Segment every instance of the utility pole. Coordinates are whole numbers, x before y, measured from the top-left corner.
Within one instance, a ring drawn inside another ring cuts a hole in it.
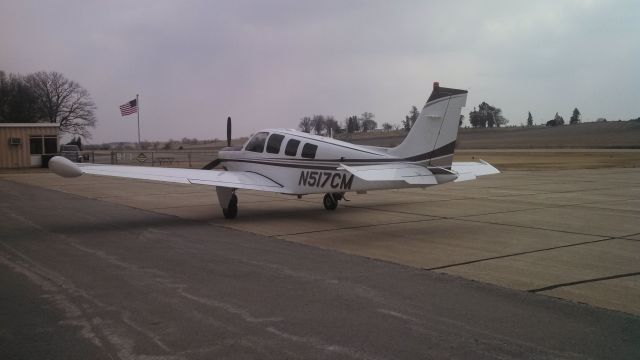
[[[138,147],[141,148],[140,133],[140,107],[139,96],[140,95],[136,94],[136,104],[138,109],[137,114],[138,132]]]

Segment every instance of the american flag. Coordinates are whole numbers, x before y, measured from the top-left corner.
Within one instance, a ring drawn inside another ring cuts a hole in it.
[[[138,112],[138,108],[137,99],[134,99],[120,106],[121,117],[122,116],[126,116]]]

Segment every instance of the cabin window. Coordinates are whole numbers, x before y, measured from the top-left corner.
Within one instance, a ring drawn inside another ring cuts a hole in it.
[[[288,156],[296,156],[298,147],[299,147],[300,141],[295,139],[290,139],[287,143],[285,150],[285,154]]]
[[[304,158],[311,158],[311,159],[315,158],[316,153],[318,146],[313,144],[306,143],[303,147],[301,155]]]
[[[277,154],[280,152],[281,145],[283,140],[284,140],[284,136],[280,134],[275,134],[274,132],[269,138],[267,142],[266,152],[270,153]]]
[[[251,139],[247,144],[245,148],[245,151],[249,151],[263,153],[265,144],[268,134],[267,132],[259,132],[251,138]]]

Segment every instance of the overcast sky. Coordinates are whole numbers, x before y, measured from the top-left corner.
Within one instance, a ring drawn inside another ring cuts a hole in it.
[[[379,125],[384,122],[399,123],[415,103],[420,109],[431,91],[432,82],[439,81],[442,86],[468,89],[470,93],[463,115],[483,101],[499,107],[512,124],[522,124],[531,110],[536,124],[551,119],[557,111],[568,120],[574,107],[578,107],[587,122],[598,118],[625,119],[640,117],[640,1],[299,1],[57,1],[7,0],[0,2],[0,70],[24,74],[41,70],[58,71],[88,89],[97,105],[98,124],[90,142],[132,141],[137,138],[136,116],[120,117],[118,106],[140,94],[142,139],[224,138],[226,117],[233,116],[235,138],[266,127],[296,128],[301,117],[316,114],[332,115],[338,120],[366,111],[374,113]]]

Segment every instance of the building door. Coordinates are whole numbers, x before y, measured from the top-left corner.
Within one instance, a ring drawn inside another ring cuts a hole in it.
[[[44,150],[43,137],[41,136],[30,136],[30,165],[33,167],[40,167],[42,164],[42,155]]]

